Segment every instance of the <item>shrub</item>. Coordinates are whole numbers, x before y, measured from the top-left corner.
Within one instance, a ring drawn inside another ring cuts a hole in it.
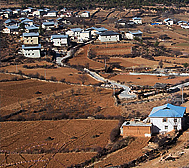
[[[61,82],[65,82],[65,78],[64,78],[59,81]]]
[[[56,77],[52,76],[51,76],[50,80],[53,81],[57,81]]]
[[[111,142],[115,142],[119,136],[120,134],[120,128],[119,127],[115,127],[114,130],[113,128],[110,134],[110,140]]]

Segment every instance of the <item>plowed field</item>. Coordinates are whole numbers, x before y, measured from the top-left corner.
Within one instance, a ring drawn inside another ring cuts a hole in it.
[[[52,154],[12,154],[8,155],[0,154],[0,167],[15,167],[19,168],[26,167],[34,167],[39,168],[45,166],[47,163],[47,168],[52,168],[66,167],[84,162],[86,160],[88,160],[97,154],[94,152],[80,152],[76,153],[72,152],[74,153],[58,153],[51,159],[49,163],[48,164],[48,159],[51,158]]]
[[[81,150],[86,148],[90,148],[103,147],[108,143],[110,133],[113,128],[118,125],[118,120],[61,120],[59,121],[39,121],[17,122],[1,122],[0,130],[1,134],[1,145],[0,149],[4,152],[14,152],[39,153],[42,148],[45,152],[47,150],[50,152],[58,150],[60,147],[64,146],[63,149],[72,150]]]

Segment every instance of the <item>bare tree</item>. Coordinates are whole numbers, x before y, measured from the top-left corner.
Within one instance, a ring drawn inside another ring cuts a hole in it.
[[[78,81],[79,79],[82,83],[83,84],[88,80],[88,76],[84,74],[82,76],[81,74],[78,78]]]

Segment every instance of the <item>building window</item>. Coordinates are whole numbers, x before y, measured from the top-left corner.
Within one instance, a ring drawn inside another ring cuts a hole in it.
[[[177,130],[177,126],[175,124],[174,129],[175,130]]]
[[[166,131],[168,128],[168,126],[165,126]]]
[[[174,122],[177,122],[177,120],[178,119],[174,118]]]
[[[163,120],[163,122],[167,122],[167,118],[163,118],[162,122]]]

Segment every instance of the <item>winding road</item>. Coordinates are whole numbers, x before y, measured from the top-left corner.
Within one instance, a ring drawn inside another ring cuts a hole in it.
[[[110,80],[108,80],[104,78],[96,73],[89,70],[85,68],[84,69],[90,76],[96,80],[103,82],[107,82],[109,84],[106,86],[111,87],[116,87],[121,88],[124,90],[119,94],[119,98],[122,99],[126,98],[127,99],[136,98],[136,95],[135,94],[131,94],[130,92],[130,88],[128,86],[121,84],[118,83],[114,81]]]

